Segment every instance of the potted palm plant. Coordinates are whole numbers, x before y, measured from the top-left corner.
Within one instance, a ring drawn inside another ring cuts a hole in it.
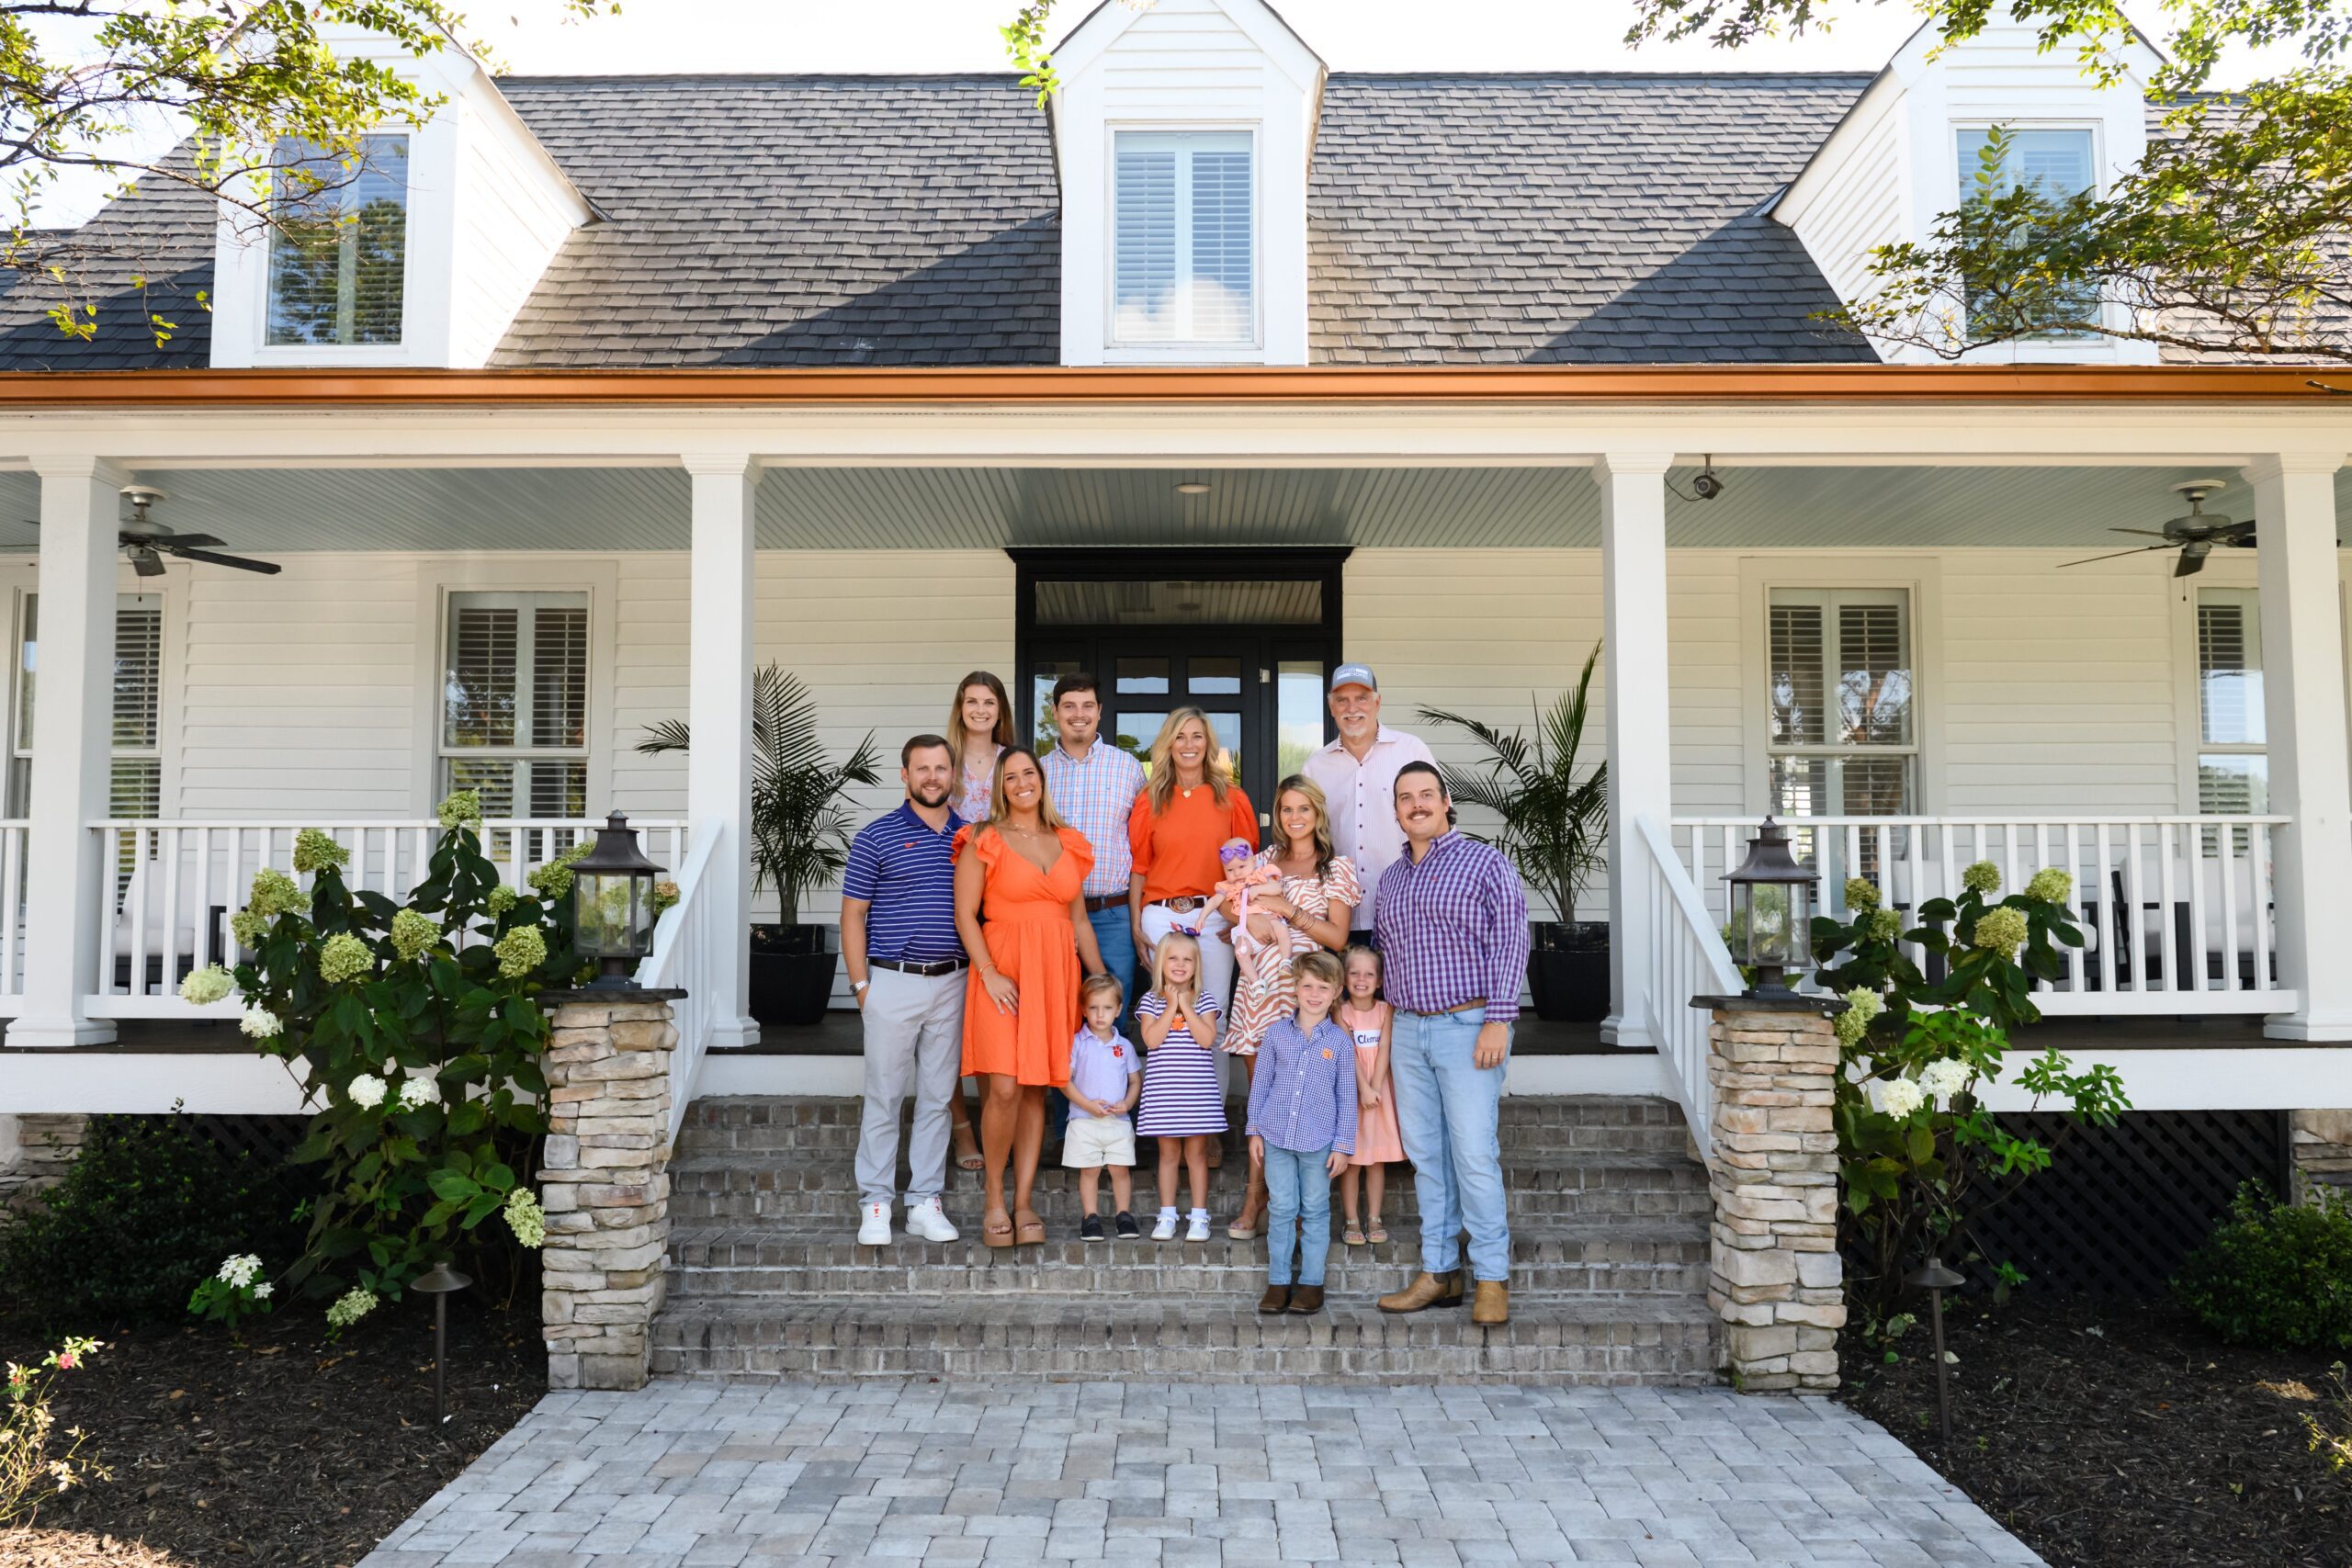
[[[1581,890],[1604,862],[1606,852],[1607,761],[1581,771],[1578,757],[1589,710],[1589,688],[1600,650],[1597,644],[1574,686],[1536,715],[1533,736],[1511,732],[1445,710],[1420,708],[1422,721],[1461,729],[1480,744],[1483,755],[1469,770],[1446,769],[1448,786],[1456,802],[1492,812],[1502,824],[1488,840],[1509,856],[1530,888],[1553,909],[1555,919],[1532,922],[1528,979],[1538,1016],[1548,1021],[1597,1022],[1606,1016],[1609,1000],[1609,927],[1606,921],[1577,921],[1575,911]]]
[[[777,896],[778,921],[750,928],[751,1014],[763,1024],[809,1026],[820,1021],[830,1002],[840,956],[828,943],[829,927],[799,921],[801,896],[838,877],[846,863],[853,825],[846,797],[851,787],[879,783],[878,754],[870,730],[843,762],[831,762],[819,736],[814,700],[796,676],[771,663],[754,671],[752,731],[754,756],[750,829],[750,862],[754,898],[766,887]],[[686,750],[691,739],[687,724],[673,720],[649,727],[637,750],[644,753]]]

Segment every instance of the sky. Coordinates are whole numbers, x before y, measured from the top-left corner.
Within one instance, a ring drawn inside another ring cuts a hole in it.
[[[998,28],[1015,10],[1014,0],[625,0],[621,13],[583,21],[567,17],[560,0],[476,0],[469,21],[505,70],[529,74],[684,73],[997,71],[1008,66]],[[1828,26],[1727,52],[1699,40],[1629,48],[1622,41],[1635,10],[1631,0],[1278,0],[1276,9],[1335,71],[1485,70],[1877,70],[1918,25],[1911,0],[1825,0]],[[40,211],[40,223],[63,225],[84,221],[104,198],[108,183],[92,176],[61,184]],[[1091,0],[1060,0],[1047,30],[1055,40],[1087,14]],[[166,148],[176,136],[170,127],[156,127],[140,141]]]

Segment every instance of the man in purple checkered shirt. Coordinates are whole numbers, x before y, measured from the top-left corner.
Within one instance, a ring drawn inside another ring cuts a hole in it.
[[[1405,854],[1382,875],[1376,897],[1374,927],[1385,963],[1384,994],[1394,1009],[1391,1062],[1400,1134],[1414,1173],[1422,1220],[1422,1271],[1405,1290],[1379,1298],[1384,1312],[1408,1313],[1463,1302],[1461,1235],[1466,1224],[1476,1289],[1472,1320],[1484,1325],[1507,1323],[1510,1244],[1498,1125],[1500,1092],[1531,942],[1526,907],[1517,871],[1498,850],[1454,831],[1454,811],[1442,777],[1432,764],[1415,761],[1398,771],[1395,806],[1406,839]]]

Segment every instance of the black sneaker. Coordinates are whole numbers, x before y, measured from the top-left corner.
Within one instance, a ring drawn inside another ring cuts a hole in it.
[[[1115,1234],[1119,1239],[1138,1239],[1141,1234],[1138,1224],[1131,1213],[1125,1211],[1119,1211],[1114,1218]]]
[[[1103,1241],[1105,1237],[1102,1223],[1099,1215],[1088,1214],[1084,1218],[1080,1228],[1080,1235],[1082,1241],[1091,1243]]]

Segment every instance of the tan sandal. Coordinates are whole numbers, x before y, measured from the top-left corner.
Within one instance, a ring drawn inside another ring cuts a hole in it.
[[[1032,1211],[1023,1210],[1013,1218],[1016,1232],[1015,1246],[1042,1246],[1046,1240],[1046,1230],[1041,1218]]]
[[[985,1217],[983,1224],[983,1238],[985,1245],[995,1249],[1009,1249],[1016,1246],[1014,1224],[1010,1217],[999,1213]]]
[[[952,1130],[956,1163],[958,1168],[967,1172],[978,1172],[983,1168],[985,1162],[973,1128],[968,1122],[955,1123]]]
[[[1343,1232],[1343,1245],[1353,1247],[1366,1246],[1366,1235],[1360,1225],[1353,1224],[1348,1224]]]

